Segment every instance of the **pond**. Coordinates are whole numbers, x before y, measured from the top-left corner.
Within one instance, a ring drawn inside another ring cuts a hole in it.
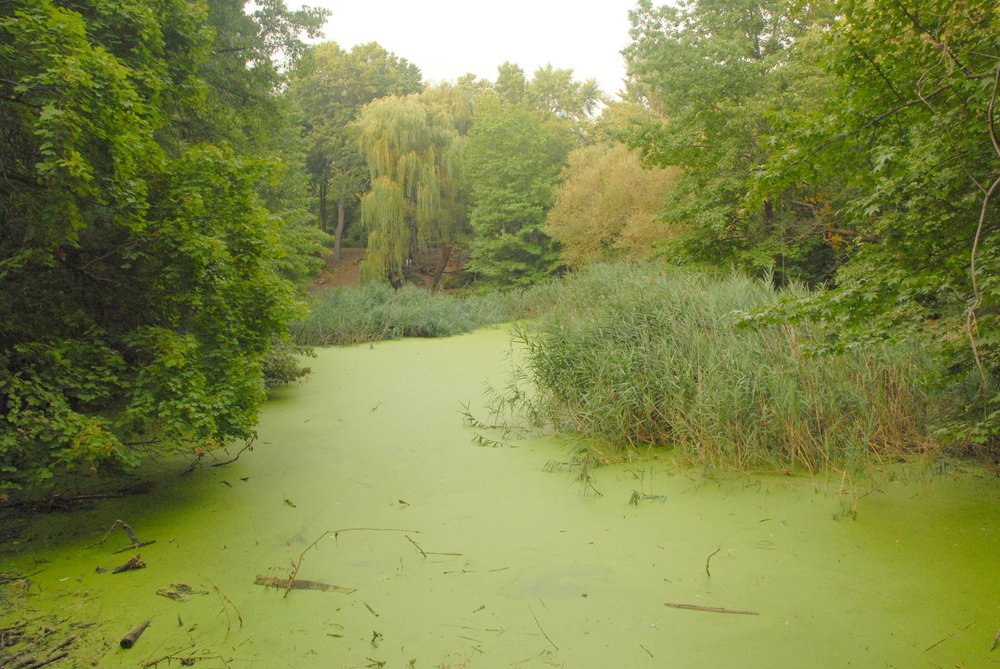
[[[182,667],[181,660],[202,667],[794,667],[1000,667],[1000,649],[990,651],[1000,622],[1000,483],[988,473],[953,464],[901,466],[860,502],[857,518],[840,518],[839,478],[731,474],[713,477],[676,465],[667,454],[590,471],[599,494],[581,485],[574,474],[546,465],[567,459],[567,445],[552,437],[522,439],[500,448],[477,447],[461,416],[463,402],[482,413],[484,383],[501,383],[510,364],[507,331],[494,329],[442,340],[412,340],[319,350],[307,381],[278,392],[264,408],[257,443],[234,463],[181,475],[188,463],[160,463],[149,494],[99,502],[89,510],[39,516],[0,556],[0,572],[32,574],[28,597],[10,596],[0,629],[26,619],[53,620],[53,642],[74,634],[69,657],[51,666]],[[141,540],[156,540],[137,551],[147,568],[118,574],[109,572],[133,554],[119,529],[96,546],[117,518],[129,523]],[[300,581],[339,586],[334,590],[267,588],[257,578],[287,579],[292,571]],[[145,619],[153,621],[130,650],[118,648],[118,639]]]

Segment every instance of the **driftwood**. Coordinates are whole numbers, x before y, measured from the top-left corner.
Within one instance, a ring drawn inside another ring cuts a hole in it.
[[[270,587],[282,588],[287,590],[294,589],[301,589],[327,591],[331,591],[346,594],[350,594],[356,591],[356,588],[348,588],[316,581],[297,579],[272,577],[257,575],[255,582],[256,584]]]
[[[667,603],[663,604],[669,607],[681,609],[709,612],[748,615],[761,615],[755,611],[732,609],[719,607],[710,607],[693,604],[679,603]]]
[[[120,646],[125,649],[130,649],[150,624],[152,620],[146,620],[134,628],[120,640]]]

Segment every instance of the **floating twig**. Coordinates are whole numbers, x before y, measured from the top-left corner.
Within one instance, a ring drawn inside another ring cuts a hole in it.
[[[994,638],[991,646],[990,651],[994,651],[1000,644],[1000,630],[999,628]]]
[[[127,633],[120,641],[121,648],[126,649],[130,649],[150,624],[152,620],[146,620]]]
[[[719,607],[710,607],[693,604],[679,603],[674,603],[666,602],[665,606],[674,608],[709,612],[735,614],[748,615],[760,615],[759,612],[747,610],[732,609]]]
[[[369,610],[370,613],[376,617],[379,617],[379,614],[366,602],[364,602],[365,607]]]
[[[533,618],[536,623],[536,625],[542,634],[554,648],[555,648],[558,652],[559,648],[552,640],[547,634],[542,627],[537,617],[534,613],[531,607],[530,602],[526,602],[526,603]]]
[[[639,643],[639,647],[644,651],[652,658],[654,657],[653,653],[643,645]]]
[[[705,566],[705,570],[708,577],[711,577],[710,570],[710,561],[712,557],[713,557],[721,551],[721,547],[719,547],[706,558]]]
[[[423,557],[426,558],[427,554],[414,540],[407,535],[403,535],[410,543],[414,545]]]
[[[218,594],[223,601],[223,611],[225,612],[227,619],[227,638],[231,630],[231,621],[228,609],[230,605],[236,614],[241,629],[242,629],[244,622],[239,610],[229,597],[218,588],[213,582],[212,584],[213,590]]]

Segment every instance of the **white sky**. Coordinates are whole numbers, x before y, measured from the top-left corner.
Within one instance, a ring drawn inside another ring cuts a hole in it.
[[[628,43],[628,11],[636,6],[634,0],[408,0],[307,0],[288,4],[327,8],[332,12],[325,27],[325,37],[348,49],[357,44],[374,41],[420,68],[426,82],[450,81],[470,72],[481,78],[495,80],[497,66],[508,60],[521,66],[529,78],[538,67],[551,63],[555,68],[572,68],[576,79],[596,78],[604,92],[613,95],[621,89],[626,67],[620,52]]]

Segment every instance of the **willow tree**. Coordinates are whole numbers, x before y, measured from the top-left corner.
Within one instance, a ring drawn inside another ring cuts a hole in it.
[[[441,85],[419,94],[403,97],[391,96],[371,103],[362,110],[357,123],[359,146],[370,171],[371,189],[361,199],[361,221],[368,233],[367,253],[362,268],[362,280],[367,282],[388,280],[397,287],[402,283],[405,268],[411,265],[418,249],[440,245],[448,253],[458,225],[465,218],[458,156],[463,132],[468,126],[469,102],[461,90],[449,85]]]

